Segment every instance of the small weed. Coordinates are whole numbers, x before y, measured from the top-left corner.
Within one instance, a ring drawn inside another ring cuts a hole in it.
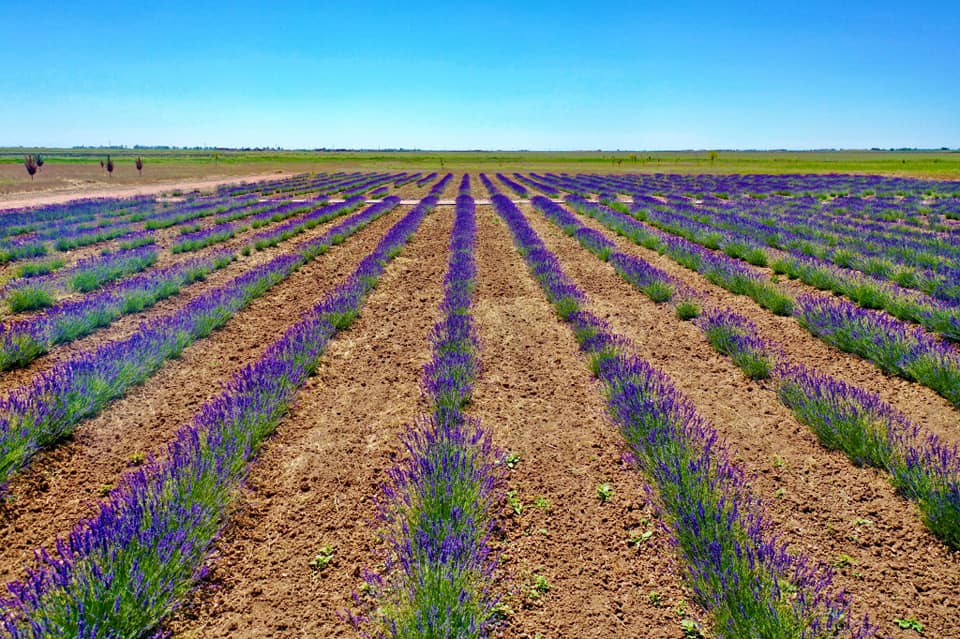
[[[551,585],[545,576],[537,574],[533,578],[533,583],[528,593],[530,598],[534,600],[539,599],[542,595],[546,593],[551,589]]]
[[[130,465],[136,467],[140,466],[144,463],[145,459],[145,455],[141,452],[136,452],[131,456],[130,461]]]
[[[774,496],[779,499],[781,499],[785,496],[786,492],[785,488],[781,487],[774,492]]]
[[[785,462],[783,458],[778,455],[773,455],[773,467],[777,469],[781,469],[785,466]]]
[[[924,634],[924,629],[922,623],[912,617],[908,617],[904,619],[898,618],[894,619],[894,623],[901,629],[908,630],[913,630],[920,634]]]
[[[654,534],[652,530],[647,530],[640,534],[631,536],[628,541],[628,544],[638,547],[643,543],[649,540]]]
[[[832,565],[837,568],[844,568],[856,565],[856,560],[852,557],[844,553],[840,553],[835,559]]]
[[[857,526],[869,526],[873,525],[873,524],[872,520],[863,518],[859,518],[855,520],[854,524]]]
[[[504,620],[509,618],[514,614],[514,610],[510,606],[510,605],[503,601],[499,601],[493,606],[492,613],[494,619]]]
[[[508,506],[513,510],[514,514],[519,515],[523,512],[523,502],[517,497],[518,491],[514,489],[511,490],[507,491],[506,495]]]
[[[615,493],[610,483],[605,482],[598,485],[596,491],[601,504],[608,502],[612,498]]]
[[[334,548],[329,545],[324,545],[319,548],[318,553],[309,563],[310,568],[318,571],[322,571],[329,566],[333,560],[335,553]]]
[[[693,619],[686,618],[681,621],[681,627],[685,639],[705,639],[699,624]]]
[[[518,465],[521,460],[521,456],[519,453],[511,452],[505,457],[504,462],[507,467],[512,470]]]
[[[111,491],[113,490],[114,486],[113,484],[102,484],[98,489],[98,494],[100,497],[104,497],[108,496]]]
[[[549,500],[542,496],[536,499],[533,503],[535,507],[545,512],[549,512],[551,508],[551,504]]]
[[[663,598],[662,594],[655,590],[654,590],[647,594],[647,599],[649,603],[655,607],[659,608],[663,606]]]

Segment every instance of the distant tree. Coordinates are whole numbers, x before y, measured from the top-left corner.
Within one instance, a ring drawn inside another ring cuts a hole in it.
[[[37,153],[36,158],[36,163],[39,171],[42,167],[44,164],[44,159],[42,155]]]
[[[638,159],[638,157],[636,154],[632,154],[630,155],[630,159],[633,163],[637,163]]]
[[[112,173],[114,169],[114,164],[110,156],[110,155],[107,156],[106,165],[106,171],[107,169],[109,175],[112,177]]]
[[[32,180],[34,179],[34,176],[39,168],[36,157],[33,155],[27,154],[24,159],[24,165],[26,169]]]
[[[142,157],[138,156],[135,163],[139,175],[142,176],[143,162]]]
[[[708,156],[711,163],[715,162],[718,159],[719,155],[718,151],[714,150],[709,152]]]
[[[100,166],[103,171],[105,168],[105,164],[103,160],[100,160]]]

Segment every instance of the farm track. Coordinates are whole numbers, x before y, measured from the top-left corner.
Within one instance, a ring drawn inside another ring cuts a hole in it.
[[[14,579],[31,559],[34,547],[51,544],[57,535],[64,534],[81,518],[93,513],[99,489],[116,481],[135,453],[162,452],[172,433],[190,418],[203,403],[219,391],[221,383],[242,366],[255,360],[269,343],[353,269],[363,256],[369,253],[396,219],[397,211],[375,221],[344,243],[305,265],[241,311],[222,328],[186,348],[179,359],[169,361],[149,380],[112,403],[97,416],[80,424],[73,438],[57,448],[42,453],[10,483],[10,496],[0,511],[0,535],[6,542],[0,552],[0,580]],[[321,235],[325,229],[318,227],[294,242]],[[205,290],[217,285],[211,277]]]
[[[399,450],[399,433],[426,407],[419,388],[422,366],[430,360],[429,332],[436,318],[448,256],[447,246],[452,225],[452,209],[445,207],[430,213],[401,254],[390,265],[350,330],[331,342],[316,374],[301,390],[297,402],[262,451],[237,502],[236,513],[218,541],[208,578],[167,625],[179,637],[331,637],[356,636],[350,627],[336,613],[352,607],[351,593],[361,587],[363,566],[374,567],[381,551],[372,522],[376,511],[372,500]],[[316,572],[308,565],[321,545],[333,545],[336,554],[332,565],[322,572]]]
[[[345,216],[340,216],[267,249],[256,251],[245,257],[237,254],[251,234],[264,229],[245,233],[225,242],[213,245],[204,249],[179,255],[165,261],[163,267],[190,260],[215,252],[229,250],[238,258],[228,266],[210,273],[203,282],[185,285],[179,293],[165,299],[142,311],[122,316],[108,326],[97,329],[89,335],[65,344],[54,345],[48,353],[39,357],[27,367],[0,372],[0,394],[29,381],[37,374],[86,351],[94,349],[104,343],[125,338],[137,330],[140,323],[175,311],[212,288],[224,284],[242,273],[257,267],[286,252],[299,243],[320,236],[335,225],[343,220]],[[171,257],[169,251],[162,249],[159,256]],[[155,266],[145,272],[161,267]],[[174,230],[174,237],[180,235]]]
[[[580,356],[574,338],[556,316],[514,248],[509,232],[489,206],[478,207],[477,282],[475,313],[480,334],[482,370],[467,410],[492,432],[494,444],[506,452],[518,453],[522,458],[506,480],[525,505],[519,518],[505,507],[502,570],[515,594],[507,601],[515,612],[496,636],[532,637],[541,632],[548,637],[677,637],[679,620],[672,609],[685,598],[679,579],[671,573],[665,558],[671,555],[663,535],[656,534],[638,550],[627,545],[629,534],[644,532],[643,519],[654,521],[650,509],[644,505],[642,477],[620,462],[622,449],[618,434],[606,418],[603,401]],[[552,588],[535,602],[528,597],[534,573],[546,577]],[[617,494],[605,505],[598,503],[597,485],[610,481]],[[541,496],[551,503],[546,512],[531,503]],[[649,595],[656,590],[662,597],[662,608],[650,603]]]
[[[674,262],[671,258],[637,245],[628,239],[620,237],[592,218],[576,214],[578,220],[588,227],[596,230],[617,244],[617,250],[643,259],[704,295],[707,302],[721,308],[728,307],[755,323],[761,335],[778,343],[791,361],[804,364],[819,371],[876,393],[919,425],[941,437],[948,443],[960,443],[960,426],[957,409],[932,389],[899,377],[886,374],[870,362],[830,346],[801,327],[794,318],[777,316],[762,308],[747,296],[737,295],[709,282],[701,275]],[[543,217],[540,213],[533,212],[536,216]]]
[[[845,554],[856,563],[839,570],[834,582],[853,594],[855,617],[867,611],[885,632],[899,632],[891,620],[912,615],[922,619],[931,636],[948,636],[956,615],[955,594],[960,588],[960,558],[933,537],[918,518],[916,507],[898,496],[882,472],[856,467],[841,453],[825,450],[808,428],[798,423],[779,401],[771,384],[748,381],[728,359],[714,352],[694,325],[677,320],[669,306],[657,306],[616,274],[612,267],[596,259],[530,207],[524,206],[526,217],[549,249],[556,253],[564,268],[592,301],[587,308],[611,323],[613,331],[632,339],[640,356],[662,370],[729,442],[735,458],[753,478],[753,491],[764,499],[767,511],[784,542],[829,565]],[[868,519],[873,523],[857,526],[857,519]],[[735,298],[727,292],[721,303]],[[775,496],[779,488],[785,491],[780,499]]]

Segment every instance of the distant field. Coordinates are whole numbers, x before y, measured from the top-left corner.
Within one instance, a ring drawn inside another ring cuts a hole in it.
[[[451,170],[591,172],[661,173],[861,173],[952,179],[960,179],[960,151],[787,151],[755,152],[746,151],[576,152],[496,152],[292,151],[250,151],[91,149],[39,149],[1,148],[0,153],[0,194],[27,191],[73,189],[91,190],[110,185],[135,185],[177,180],[278,172],[289,173],[338,170]],[[46,163],[33,181],[21,165],[26,153],[41,153]],[[116,164],[111,176],[99,165],[109,153]],[[143,175],[139,176],[134,165],[136,156],[142,156],[145,163]]]

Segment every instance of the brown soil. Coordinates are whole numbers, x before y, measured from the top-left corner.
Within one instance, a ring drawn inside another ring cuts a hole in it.
[[[427,335],[436,317],[446,265],[446,247],[452,222],[447,208],[431,213],[403,251],[389,267],[352,328],[332,341],[315,377],[300,391],[297,402],[256,460],[245,488],[238,496],[235,514],[217,545],[208,580],[168,624],[178,637],[308,637],[355,636],[351,628],[337,614],[352,606],[351,593],[360,587],[362,567],[375,567],[379,551],[372,521],[375,513],[372,501],[398,448],[400,431],[426,408],[418,388],[422,367],[430,358]],[[308,563],[325,543],[334,547],[336,559],[325,571],[315,572]]]
[[[677,607],[704,621],[678,577],[678,560],[647,501],[642,475],[621,461],[624,443],[606,416],[600,387],[592,380],[570,330],[558,320],[512,245],[509,232],[489,206],[480,206],[476,308],[483,367],[470,410],[492,434],[498,448],[521,456],[505,482],[524,506],[518,515],[505,504],[500,519],[501,578],[510,612],[495,634],[500,637],[681,637]],[[399,452],[398,434],[425,408],[419,389],[421,369],[430,356],[427,335],[438,314],[453,208],[444,206],[428,217],[372,293],[355,325],[332,341],[319,368],[256,461],[210,562],[210,575],[166,625],[180,637],[357,637],[337,613],[354,608],[350,594],[360,586],[363,567],[376,567],[384,548],[376,538],[373,500]],[[747,381],[728,359],[714,353],[695,326],[677,320],[669,306],[657,306],[526,205],[528,218],[591,300],[589,308],[634,342],[638,354],[665,372],[716,427],[764,501],[770,519],[791,549],[830,564],[849,557],[834,579],[853,596],[855,616],[868,612],[884,634],[904,639],[917,635],[896,628],[892,619],[912,617],[924,622],[926,636],[951,637],[960,603],[960,553],[950,553],[921,525],[915,506],[897,496],[881,472],[854,467],[842,454],[828,451],[779,402],[770,383]],[[93,510],[100,488],[116,481],[136,453],[156,453],[236,369],[253,360],[326,291],[338,284],[404,211],[394,211],[279,284],[211,336],[194,344],[149,380],[79,427],[73,439],[41,455],[12,482],[10,497],[0,507],[0,580],[17,578],[30,563],[33,549],[63,533]],[[701,292],[709,304],[730,307],[754,321],[767,338],[778,338],[789,358],[878,393],[917,422],[951,442],[960,442],[956,410],[929,389],[882,373],[863,360],[839,352],[806,333],[792,318],[777,318],[747,298],[734,296],[668,259],[617,237],[586,217],[580,220],[614,240],[622,251],[642,257]],[[182,306],[187,300],[329,228],[325,224],[274,249],[251,255],[177,296],[41,358],[25,376],[97,344],[127,335],[143,320]],[[335,562],[319,573],[308,566],[320,546],[334,546]],[[431,184],[392,190],[413,199],[427,193]],[[616,494],[601,505],[596,487],[608,481]],[[462,173],[456,172],[442,198],[454,199]],[[531,597],[535,576],[545,578],[551,589]],[[12,372],[0,378],[0,388],[27,378]],[[474,172],[471,189],[478,199],[487,195]],[[627,540],[653,530],[652,538],[633,546]]]
[[[635,473],[621,466],[618,440],[603,418],[603,407],[566,328],[558,323],[490,210],[480,211],[479,269],[476,315],[482,332],[484,369],[471,409],[492,431],[498,445],[523,456],[508,480],[526,506],[521,516],[505,514],[504,573],[510,576],[512,614],[497,635],[528,638],[544,630],[551,636],[678,636],[675,608],[684,598],[679,584],[664,568],[665,539],[658,533],[638,550],[628,547],[627,537],[656,527]],[[395,449],[401,425],[423,408],[417,388],[421,365],[430,357],[425,335],[441,292],[439,286],[445,266],[442,232],[426,225],[400,258],[429,260],[428,268],[404,265],[405,273],[388,273],[351,333],[334,341],[316,380],[312,380],[253,470],[236,516],[223,535],[209,581],[169,624],[178,636],[356,636],[335,612],[353,607],[348,594],[360,586],[360,567],[374,565],[379,549],[369,523],[372,513],[370,500]],[[318,574],[308,569],[312,549],[333,544],[337,556],[330,569]],[[618,492],[610,503],[600,506],[596,496],[597,484],[609,480]],[[546,577],[552,588],[535,601],[529,594],[534,573]],[[417,301],[395,295],[400,276],[406,290],[418,290]],[[536,496],[549,500],[549,511],[533,506]],[[394,340],[382,344],[383,330]],[[660,597],[660,608],[649,597]]]
[[[593,257],[534,210],[527,209],[528,219],[567,271],[591,299],[590,310],[610,321],[615,331],[632,339],[640,356],[665,372],[724,436],[732,453],[752,478],[753,490],[765,500],[766,510],[789,547],[830,565],[845,555],[854,559],[852,565],[839,569],[834,582],[852,595],[857,616],[867,612],[887,632],[898,638],[911,636],[893,625],[893,618],[914,617],[921,620],[930,636],[948,636],[955,623],[960,585],[960,556],[949,551],[922,526],[915,506],[898,496],[881,472],[854,467],[842,453],[826,451],[809,429],[798,423],[777,399],[771,384],[748,381],[731,362],[713,351],[695,326],[677,320],[668,306],[658,306],[620,278],[610,266]],[[857,520],[870,520],[870,524],[857,524]]]
[[[363,229],[345,243],[301,268],[231,319],[223,328],[187,348],[179,359],[169,361],[142,386],[135,387],[99,415],[80,424],[72,438],[60,446],[37,456],[11,483],[9,497],[0,512],[0,534],[5,542],[0,551],[0,581],[16,577],[32,556],[34,546],[51,544],[57,534],[66,533],[80,518],[91,513],[100,488],[114,483],[136,454],[162,453],[165,443],[180,425],[188,421],[204,402],[218,392],[220,383],[241,367],[255,360],[265,347],[348,274],[398,218],[396,210]],[[86,347],[135,328],[136,320],[130,319],[114,332],[113,327],[84,340]],[[314,229],[312,233],[321,234],[323,229]],[[171,310],[165,307],[152,312]],[[216,284],[212,277],[208,286]]]
[[[479,207],[477,300],[475,313],[481,338],[483,371],[475,389],[472,408],[502,451],[519,454],[521,460],[507,478],[508,488],[515,490],[524,507],[519,516],[504,507],[503,572],[509,577],[512,594],[506,601],[514,612],[497,636],[521,637],[678,637],[680,619],[673,610],[687,600],[678,579],[672,574],[666,540],[646,503],[640,475],[621,464],[621,440],[606,418],[599,387],[594,384],[570,330],[559,321],[512,244],[509,232],[490,207]],[[545,577],[552,588],[535,600],[530,595],[535,574]],[[616,493],[606,504],[600,504],[596,488],[609,481]],[[651,529],[656,534],[637,548],[629,546],[628,539]],[[545,499],[548,505],[534,505],[538,498]]]

